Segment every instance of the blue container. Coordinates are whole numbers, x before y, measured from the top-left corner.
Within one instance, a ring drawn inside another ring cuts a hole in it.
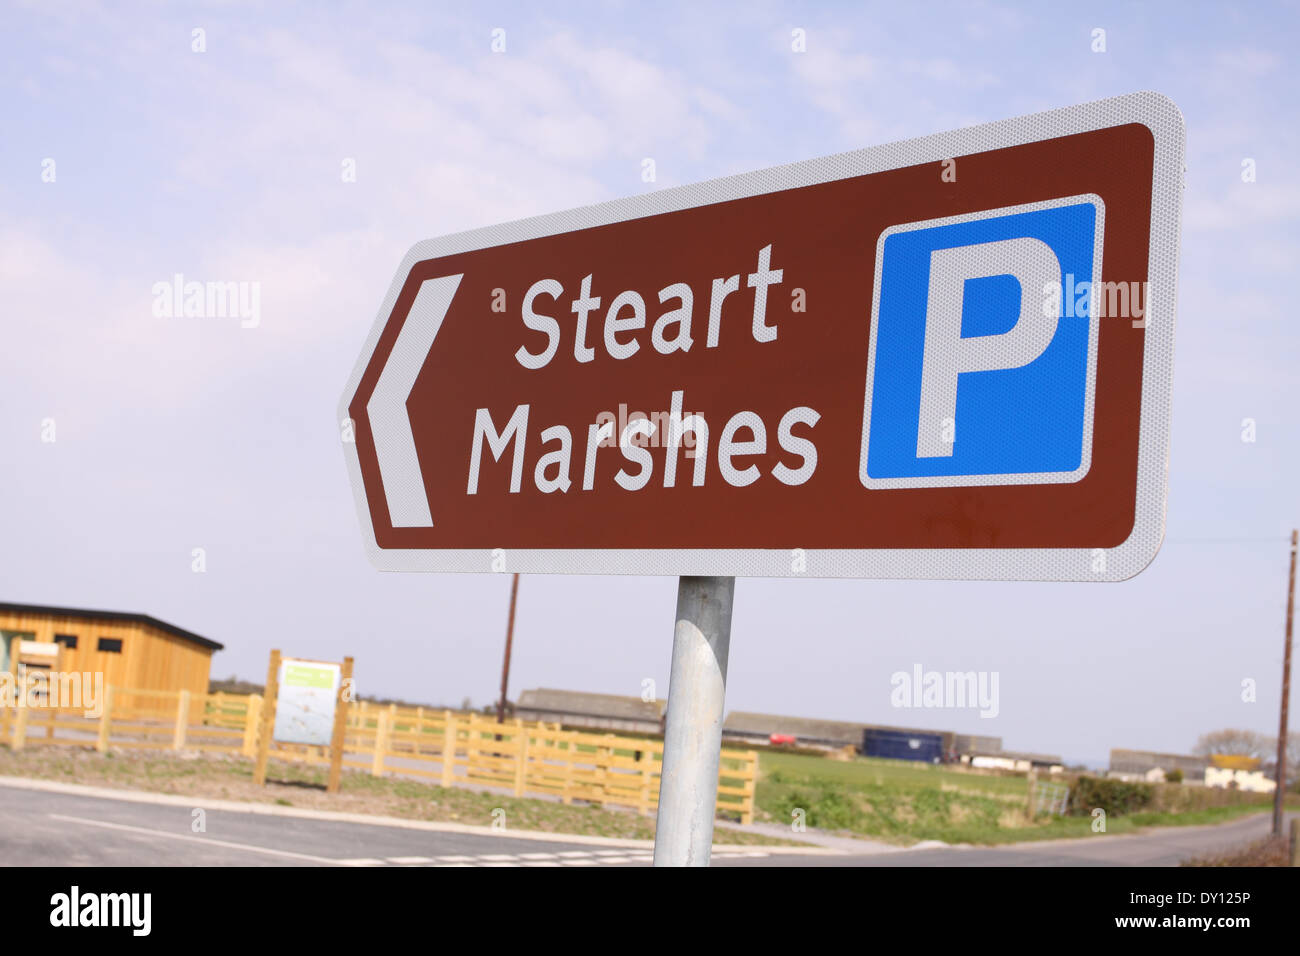
[[[938,764],[943,758],[942,736],[940,734],[912,733],[889,730],[866,729],[864,733],[862,752],[865,756],[889,759],[918,761]]]

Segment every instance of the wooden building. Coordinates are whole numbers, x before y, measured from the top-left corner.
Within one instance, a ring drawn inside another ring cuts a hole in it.
[[[103,673],[104,685],[141,690],[177,691],[187,690],[195,694],[207,694],[212,654],[224,645],[144,614],[57,607],[0,603],[0,672],[18,673],[20,662],[24,667],[36,666],[62,672]],[[57,646],[57,653],[32,653],[46,650],[30,644]]]

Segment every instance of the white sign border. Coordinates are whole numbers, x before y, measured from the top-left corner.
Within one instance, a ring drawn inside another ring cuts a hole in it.
[[[341,442],[369,558],[378,569],[401,571],[750,576],[765,577],[851,577],[885,579],[1112,581],[1128,579],[1143,570],[1158,553],[1164,534],[1170,430],[1176,293],[1184,175],[1185,123],[1176,105],[1161,93],[1146,91],[642,195],[422,241],[408,250],[385,298],[340,400],[339,421],[349,419],[349,406],[412,267],[424,260],[660,214],[1133,123],[1145,124],[1155,140],[1147,303],[1135,520],[1129,539],[1114,548],[1030,549],[799,549],[693,549],[380,549],[375,538],[355,443]]]

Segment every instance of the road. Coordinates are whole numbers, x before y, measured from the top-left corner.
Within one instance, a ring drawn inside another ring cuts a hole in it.
[[[810,865],[953,867],[1123,867],[1134,866],[1151,867],[1176,866],[1189,859],[1241,847],[1267,836],[1271,828],[1271,815],[1263,811],[1228,823],[1210,826],[1154,828],[1139,834],[1047,841],[996,847],[954,847],[926,849],[848,860],[839,856],[820,858]]]
[[[85,791],[57,792],[0,782],[0,859],[11,865],[58,866],[469,866],[535,867],[644,866],[651,864],[651,850],[639,842],[538,836],[475,828],[412,823],[395,825],[328,819],[278,807],[271,813],[213,807],[203,800],[202,830],[196,831],[195,808],[176,798],[128,800]],[[947,848],[883,851],[877,845],[862,853],[790,848],[716,846],[714,866],[1172,866],[1189,857],[1246,843],[1267,834],[1270,819],[1264,813],[1214,827],[1168,828],[1134,836],[1103,837],[996,848]]]

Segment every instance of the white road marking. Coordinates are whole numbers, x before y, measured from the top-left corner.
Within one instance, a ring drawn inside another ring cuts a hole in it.
[[[336,866],[368,867],[394,865],[479,866],[505,867],[532,866],[576,866],[621,865],[633,862],[652,862],[653,854],[629,854],[625,851],[565,851],[558,854],[535,853],[517,854],[444,855],[434,858],[415,856],[408,857],[335,859],[301,853],[129,825],[56,814],[48,814],[54,819],[155,837],[160,837]],[[765,857],[767,853],[736,848],[718,854],[724,856]]]
[[[258,846],[189,835],[154,829],[58,814],[49,814],[49,818],[92,826],[155,837],[159,837],[287,858],[296,859],[330,865],[350,865],[349,861],[326,858],[318,856]]]

